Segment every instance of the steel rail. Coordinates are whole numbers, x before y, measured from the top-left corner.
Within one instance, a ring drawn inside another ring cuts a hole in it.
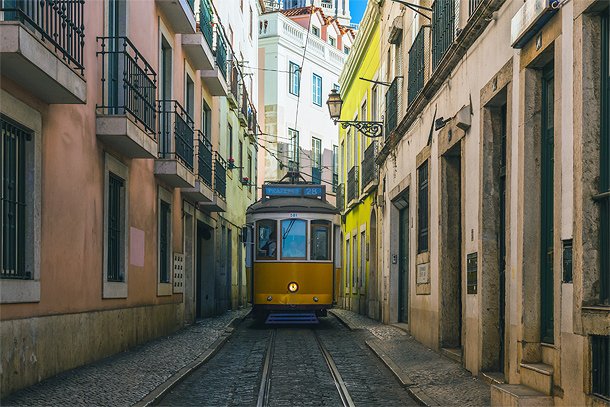
[[[342,403],[343,407],[356,407],[335,364],[331,356],[319,337],[316,331],[313,329],[314,336],[324,358],[330,371],[340,396]]]
[[[261,384],[260,386],[257,403],[257,407],[264,407],[268,406],[269,398],[269,394],[271,382],[271,366],[273,359],[273,355],[275,344],[276,334],[276,330],[272,329],[270,332],[269,338],[267,342],[265,360],[263,368]]]

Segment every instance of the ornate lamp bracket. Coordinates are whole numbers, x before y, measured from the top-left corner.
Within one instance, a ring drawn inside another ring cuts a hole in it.
[[[334,123],[341,123],[342,128],[346,129],[351,126],[356,129],[367,137],[374,138],[381,137],[383,134],[383,121],[379,122],[369,121],[337,121]]]

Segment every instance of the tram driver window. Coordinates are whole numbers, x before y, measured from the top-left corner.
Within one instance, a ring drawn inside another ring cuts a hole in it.
[[[277,245],[276,224],[276,220],[264,220],[258,222],[257,245],[257,259],[276,259],[277,255]]]
[[[329,250],[330,244],[330,222],[322,220],[311,220],[311,247],[310,260],[330,260]]]
[[[282,259],[306,259],[306,241],[307,236],[306,221],[292,219],[282,221],[281,256]]]

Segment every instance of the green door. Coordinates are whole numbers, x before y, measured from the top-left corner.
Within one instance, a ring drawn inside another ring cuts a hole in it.
[[[409,214],[408,205],[400,211],[399,220],[399,285],[399,322],[408,323],[408,293],[409,287],[408,283],[409,273]]]
[[[542,85],[541,134],[541,233],[541,283],[541,341],[547,343],[554,343],[553,329],[554,325],[553,298],[553,260],[554,256],[553,247],[554,237],[553,222],[554,212],[553,208],[554,182],[554,70],[552,62],[543,69]]]

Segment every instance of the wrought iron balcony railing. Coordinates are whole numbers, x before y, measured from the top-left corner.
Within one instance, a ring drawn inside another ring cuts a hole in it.
[[[240,106],[240,111],[246,119],[248,116],[249,102],[248,98],[248,94],[245,85],[242,83],[241,101]]]
[[[417,96],[425,84],[426,76],[426,70],[429,65],[429,46],[428,42],[430,26],[422,26],[409,52],[408,85],[408,105],[410,105]]]
[[[356,165],[349,170],[347,180],[347,201],[348,203],[358,198],[359,196],[359,169]]]
[[[30,0],[26,1],[20,0],[5,0],[0,2],[0,10],[4,21],[19,21],[31,30],[38,32],[41,36],[42,40],[52,45],[57,52],[61,53],[63,59],[75,68],[80,70],[82,75],[85,68],[83,64],[84,35],[84,0]]]
[[[210,49],[213,49],[213,41],[214,33],[213,28],[212,7],[210,4],[209,0],[201,0],[200,6],[199,19],[199,29],[202,33]]]
[[[220,71],[225,79],[227,78],[227,42],[224,35],[223,31],[218,24],[214,24],[215,29],[216,45],[214,51],[216,63]]]
[[[194,128],[193,130],[194,123],[192,119],[180,104],[174,100],[158,100],[159,108],[159,157],[166,159],[177,159],[184,163],[190,170],[193,170],[194,154]]]
[[[338,173],[333,173],[332,176],[332,192],[335,193],[337,192],[339,184],[339,178]]]
[[[377,154],[378,149],[378,145],[375,139],[366,149],[364,153],[364,158],[362,164],[362,192],[364,192],[365,188],[371,183],[377,180],[377,167],[375,163],[375,159]]]
[[[197,172],[197,175],[202,182],[212,189],[213,186],[213,152],[211,143],[200,130],[197,130],[196,139]]]
[[[455,37],[455,7],[454,0],[436,0],[431,8],[433,9],[432,16],[432,70],[436,69],[446,52],[453,42]]]
[[[483,1],[484,0],[470,0],[469,3],[469,16],[473,16],[472,15],[477,8]]]
[[[319,167],[314,167],[316,166],[312,167],[312,182],[316,184],[321,184],[322,178],[322,169]]]
[[[227,174],[226,166],[226,162],[222,156],[217,152],[215,152],[214,169],[214,188],[218,196],[225,199],[226,195],[226,172]]]
[[[156,112],[155,105],[156,83],[156,74],[150,65],[133,45],[127,37],[98,37],[97,41],[101,41],[101,50],[95,54],[102,55],[101,61],[102,65],[102,103],[96,107],[104,114],[130,114],[138,122],[142,123],[153,139],[156,128]]]
[[[399,77],[395,77],[385,96],[386,110],[385,138],[388,138],[391,132],[397,127],[398,121],[398,97]]]
[[[345,208],[345,191],[344,184],[338,184],[336,190],[336,207],[342,212]]]
[[[236,101],[240,101],[240,84],[242,81],[240,73],[237,67],[237,64],[234,56],[228,63],[229,67],[228,74],[230,75],[229,82],[230,87],[230,91]]]
[[[250,107],[248,113],[248,129],[256,139],[258,132],[257,114],[256,110],[253,105],[250,105]]]

